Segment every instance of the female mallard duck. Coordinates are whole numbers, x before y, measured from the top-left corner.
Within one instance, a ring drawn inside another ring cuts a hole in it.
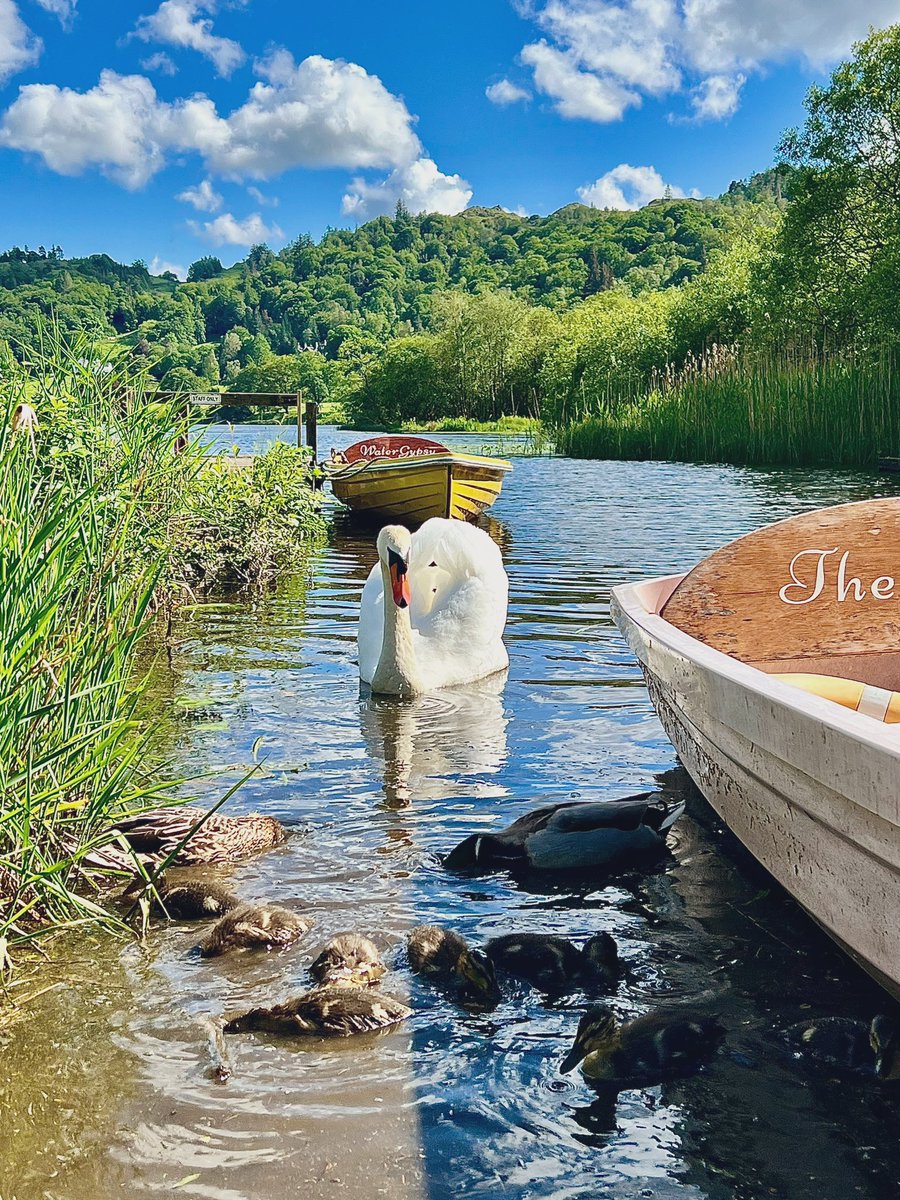
[[[658,854],[664,849],[666,833],[684,810],[684,804],[664,801],[657,793],[648,793],[610,802],[565,802],[541,808],[524,815],[500,832],[470,835],[445,857],[444,866],[451,870],[496,870],[520,867],[559,871],[613,867],[622,862]]]
[[[235,817],[212,813],[196,806],[179,806],[145,811],[120,820],[107,831],[111,838],[124,839],[132,853],[130,854],[113,840],[86,855],[84,860],[90,864],[126,871],[134,871],[134,855],[147,867],[169,861],[168,865],[208,864],[239,860],[282,843],[286,838],[286,830],[276,818],[259,814]]]
[[[175,920],[207,920],[220,917],[237,907],[241,902],[235,895],[216,882],[198,877],[180,877],[165,871],[150,884],[142,878],[135,879],[123,892],[125,898],[135,900],[146,893],[152,909],[156,914]]]
[[[401,1022],[411,1015],[412,1009],[396,998],[373,989],[364,990],[343,986],[317,988],[283,1004],[268,1008],[256,1008],[228,1022],[224,1027],[227,1034],[257,1030],[289,1035],[332,1037],[343,1037],[379,1030]]]
[[[492,963],[482,951],[471,949],[460,934],[434,925],[422,925],[413,929],[409,935],[407,948],[409,962],[413,971],[424,976],[434,983],[451,990],[462,1004],[482,1008],[494,1008],[501,999]]]
[[[813,1019],[790,1026],[781,1032],[782,1038],[797,1056],[853,1072],[890,1080],[900,1079],[900,1039],[897,1026],[892,1018],[880,1013],[869,1023],[848,1018],[833,1017]]]
[[[345,933],[332,938],[325,946],[310,966],[310,974],[320,986],[340,986],[365,987],[373,984],[386,972],[377,947],[370,939],[356,933]]]
[[[579,1063],[586,1081],[600,1085],[616,1085],[619,1089],[652,1085],[691,1074],[715,1053],[725,1032],[715,1017],[708,1015],[691,1015],[684,1009],[650,1013],[624,1025],[619,1024],[611,1010],[600,1005],[589,1009],[580,1020],[573,1047],[559,1069],[564,1073],[570,1071]]]
[[[312,920],[293,911],[277,905],[259,904],[242,904],[231,910],[215,924],[204,941],[200,943],[199,950],[204,957],[213,957],[235,949],[251,949],[282,950],[301,938],[312,927]]]
[[[485,952],[495,967],[546,992],[559,992],[578,987],[614,989],[620,972],[616,941],[607,933],[603,932],[592,937],[580,949],[566,938],[535,933],[511,934],[492,939],[485,944]]]

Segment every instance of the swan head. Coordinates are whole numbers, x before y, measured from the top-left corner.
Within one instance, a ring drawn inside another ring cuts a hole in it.
[[[377,550],[381,562],[387,566],[390,578],[393,599],[398,608],[404,609],[410,607],[411,597],[408,577],[409,561],[412,540],[410,532],[405,527],[396,525],[382,527],[377,540]]]

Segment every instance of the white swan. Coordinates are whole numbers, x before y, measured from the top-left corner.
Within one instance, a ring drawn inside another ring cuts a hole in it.
[[[379,560],[370,573],[362,594],[358,636],[360,678],[379,694],[409,697],[446,687],[465,684],[506,668],[509,656],[501,639],[507,616],[508,582],[498,547],[484,531],[458,521],[432,517],[413,536],[402,526],[383,527],[377,541]]]

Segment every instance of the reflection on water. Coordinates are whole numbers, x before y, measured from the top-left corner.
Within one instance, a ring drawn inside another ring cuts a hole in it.
[[[89,1200],[169,1192],[221,1200],[249,1197],[503,1197],[823,1200],[895,1197],[900,1181],[897,1102],[883,1089],[802,1072],[776,1049],[768,1031],[814,1012],[870,1016],[884,999],[720,830],[681,772],[651,708],[638,670],[609,619],[608,588],[618,581],[685,568],[732,536],[801,509],[881,493],[892,485],[871,476],[525,458],[518,461],[486,526],[502,548],[511,581],[509,676],[410,702],[385,701],[361,692],[355,666],[355,606],[375,556],[372,531],[358,531],[335,513],[329,545],[312,564],[312,584],[291,580],[257,600],[203,605],[183,621],[171,668],[160,666],[156,700],[167,719],[165,751],[184,772],[221,771],[229,781],[259,758],[261,766],[231,804],[273,812],[291,826],[291,838],[272,853],[220,872],[239,894],[305,906],[316,919],[310,936],[284,954],[201,960],[190,953],[200,934],[186,924],[155,928],[147,948],[92,947],[87,970],[72,962],[65,987],[35,1000],[33,1020],[13,1030],[0,1064],[0,1197]],[[449,923],[477,941],[511,930],[551,931],[579,940],[604,928],[618,939],[627,970],[613,1003],[626,1016],[662,1003],[701,997],[718,1005],[730,1033],[725,1051],[695,1080],[623,1093],[614,1109],[597,1103],[577,1075],[559,1075],[585,996],[548,1000],[523,987],[510,987],[495,1013],[466,1014],[407,973],[401,946],[409,926],[429,919]],[[678,824],[671,857],[654,871],[574,886],[493,876],[472,881],[443,873],[437,856],[475,828],[559,798],[612,798],[649,785],[692,798],[691,815]],[[286,998],[306,983],[306,968],[321,941],[348,927],[373,935],[391,966],[384,988],[412,999],[417,1012],[405,1028],[339,1045],[292,1045],[259,1034],[228,1039],[235,1075],[224,1087],[210,1078],[204,1018]],[[345,445],[351,438],[326,430],[322,445]],[[214,797],[222,782],[198,784]]]

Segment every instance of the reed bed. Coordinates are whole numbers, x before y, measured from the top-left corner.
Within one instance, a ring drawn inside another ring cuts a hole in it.
[[[148,403],[139,377],[113,359],[102,359],[87,342],[68,346],[50,332],[43,350],[25,365],[8,358],[0,364],[0,756],[0,969],[5,969],[40,936],[87,921],[122,928],[102,902],[102,880],[84,866],[84,858],[104,828],[117,817],[169,799],[169,787],[146,771],[149,730],[135,716],[144,683],[137,670],[138,650],[158,599],[168,560],[168,533],[180,497],[200,464],[196,449],[172,453],[179,420],[171,406]],[[34,406],[40,425],[35,435],[12,431],[10,415],[21,401]]]
[[[895,353],[826,355],[807,351],[769,355],[716,346],[706,356],[656,374],[641,395],[609,399],[596,410],[558,431],[558,450],[575,457],[670,460],[746,464],[819,465],[865,468],[874,466],[880,454],[900,451],[900,377]]]

